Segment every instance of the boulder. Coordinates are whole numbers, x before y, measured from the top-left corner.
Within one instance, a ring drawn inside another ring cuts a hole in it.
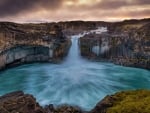
[[[25,94],[21,91],[17,91],[17,92],[10,93],[0,97],[0,113],[46,113],[44,109],[37,103],[35,98],[31,95],[27,94]]]
[[[134,91],[126,91],[118,92],[112,95],[107,96],[101,101],[97,104],[95,108],[90,111],[90,113],[150,113],[150,91],[148,90],[136,90]]]

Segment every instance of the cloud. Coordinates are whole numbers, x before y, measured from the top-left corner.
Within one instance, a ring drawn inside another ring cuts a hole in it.
[[[60,21],[79,20],[110,20],[108,21],[114,20],[134,18],[145,18],[150,17],[150,0],[0,0],[0,21],[13,21],[26,22],[31,21],[29,22],[40,21]]]
[[[29,11],[29,12],[34,9],[38,10],[38,8],[42,7],[40,8],[53,9],[58,8],[61,4],[63,0],[1,0],[0,3],[0,16],[5,16],[16,15],[16,14]]]
[[[133,0],[134,4],[137,5],[150,5],[150,0]]]
[[[113,9],[116,10],[124,7],[127,8],[131,6],[137,6],[137,7],[145,5],[150,5],[150,0],[103,0],[101,1],[100,1],[96,4],[91,7],[92,8],[94,9],[95,8],[103,10],[109,10]]]
[[[97,9],[99,7],[101,9],[106,9],[104,10],[109,9],[107,10],[111,9],[115,9],[113,8],[117,9],[123,7],[123,6],[127,6],[128,4],[129,3],[125,0],[116,0],[118,1],[114,0],[106,0],[104,1],[105,0],[102,1],[97,4]]]

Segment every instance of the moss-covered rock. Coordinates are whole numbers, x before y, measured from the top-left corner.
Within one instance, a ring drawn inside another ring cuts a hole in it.
[[[97,104],[95,108],[90,112],[93,113],[150,113],[150,90],[137,90],[135,91],[123,91],[110,96],[106,96],[102,101]]]
[[[115,100],[113,103],[113,106],[107,110],[107,113],[150,113],[150,91],[142,90],[139,90],[135,91],[131,91],[118,93],[112,97],[116,99]]]

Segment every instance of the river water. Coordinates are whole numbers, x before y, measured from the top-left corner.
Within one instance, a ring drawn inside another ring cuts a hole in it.
[[[0,73],[0,95],[2,95],[9,92],[18,90],[22,90],[26,93],[33,94],[36,98],[38,102],[42,105],[55,104],[53,105],[68,104],[78,106],[85,110],[89,110],[93,108],[96,104],[98,102],[104,97],[109,94],[112,94],[118,91],[133,89],[139,89],[143,88],[146,89],[150,89],[150,71],[142,69],[127,67],[120,66],[109,63],[95,62],[89,61],[81,57],[79,52],[78,45],[78,40],[79,36],[72,36],[72,45],[69,53],[65,60],[59,64],[51,64],[47,63],[43,64],[32,64],[24,65],[10,69]]]

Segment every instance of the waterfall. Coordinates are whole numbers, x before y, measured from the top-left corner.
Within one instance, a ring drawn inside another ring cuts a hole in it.
[[[33,94],[41,105],[46,106],[44,105],[54,104],[55,106],[63,104],[66,104],[78,106],[85,110],[89,111],[103,98],[107,95],[109,95],[119,91],[131,89],[138,89],[142,88],[146,89],[150,89],[150,84],[149,86],[150,78],[150,71],[147,70],[120,66],[109,63],[95,62],[90,61],[85,59],[80,56],[80,51],[78,45],[78,39],[84,35],[84,34],[80,35],[75,35],[71,37],[72,44],[69,53],[64,62],[57,64],[43,63],[45,64],[30,64],[24,65],[4,71],[3,73],[0,73],[0,95],[2,95],[12,91],[22,90],[26,93]]]
[[[64,60],[64,65],[68,65],[66,64],[71,65],[72,65],[76,64],[85,63],[86,60],[85,59],[81,57],[80,53],[80,49],[78,44],[79,42],[79,38],[85,35],[86,34],[78,34],[80,35],[75,35],[71,36],[71,40],[72,44],[68,54],[65,61]]]

